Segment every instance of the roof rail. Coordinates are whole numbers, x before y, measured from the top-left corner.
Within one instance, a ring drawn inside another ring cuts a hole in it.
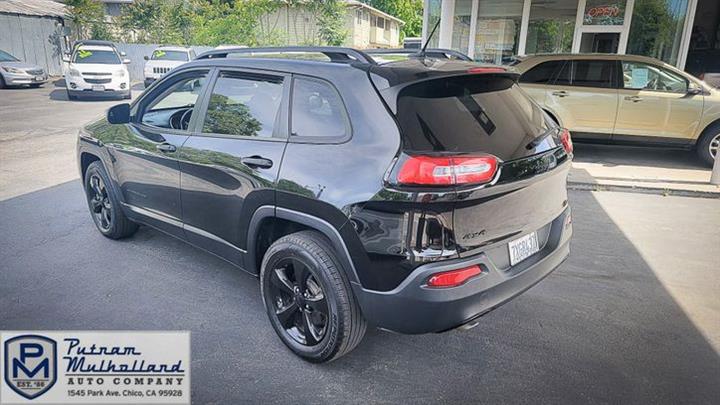
[[[324,46],[291,46],[289,47],[268,47],[246,48],[236,48],[218,49],[207,51],[197,56],[196,60],[202,59],[221,58],[225,58],[230,54],[276,53],[321,53],[328,57],[331,62],[349,62],[356,61],[371,64],[376,64],[373,58],[369,55],[362,51],[351,48]]]
[[[427,48],[423,56],[435,58],[449,59],[453,58],[466,61],[473,61],[473,59],[461,52],[452,49],[436,48]],[[422,57],[420,49],[404,48],[382,48],[378,49],[369,49],[364,51],[369,55],[396,54],[406,54],[410,57],[417,55]]]

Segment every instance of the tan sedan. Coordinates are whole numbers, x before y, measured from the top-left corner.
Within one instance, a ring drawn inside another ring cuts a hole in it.
[[[555,54],[551,55],[535,55],[522,58],[515,68],[521,73],[520,84],[543,108],[552,118],[572,132],[575,139],[619,143],[696,148],[699,157],[708,164],[712,163],[720,145],[720,92],[698,79],[656,59],[641,56],[609,54]]]

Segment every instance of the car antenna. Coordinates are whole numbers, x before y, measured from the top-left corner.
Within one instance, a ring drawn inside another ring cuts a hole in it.
[[[424,57],[426,52],[426,50],[439,25],[442,19],[438,18],[438,20],[435,25],[433,29],[429,35],[424,45],[421,50],[418,54],[420,57]]]

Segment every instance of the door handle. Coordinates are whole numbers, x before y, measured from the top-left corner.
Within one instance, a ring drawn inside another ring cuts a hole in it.
[[[162,143],[157,145],[156,144],[156,149],[164,153],[171,153],[176,151],[177,150],[176,146],[168,143]]]
[[[569,96],[569,93],[567,91],[561,90],[563,91],[556,91],[552,92],[552,95],[559,97],[565,97]]]
[[[240,160],[245,165],[251,168],[258,168],[267,169],[271,168],[273,164],[272,160],[255,155],[253,156],[245,157]]]
[[[643,101],[643,99],[641,97],[637,96],[625,96],[624,99],[628,101],[637,102]]]

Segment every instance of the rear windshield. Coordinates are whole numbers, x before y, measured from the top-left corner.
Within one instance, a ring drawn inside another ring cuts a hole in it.
[[[119,64],[120,60],[116,52],[107,50],[97,50],[79,49],[75,54],[74,58],[73,63],[88,64]]]
[[[485,75],[461,76],[431,80],[409,86],[401,91],[398,97],[397,117],[402,132],[404,150],[411,152],[487,152],[505,158],[516,155],[518,150],[536,137],[547,132],[549,128],[543,112],[510,78],[484,74]]]
[[[157,60],[180,61],[187,61],[189,60],[187,52],[181,51],[159,50],[155,50],[152,55],[152,60]]]

